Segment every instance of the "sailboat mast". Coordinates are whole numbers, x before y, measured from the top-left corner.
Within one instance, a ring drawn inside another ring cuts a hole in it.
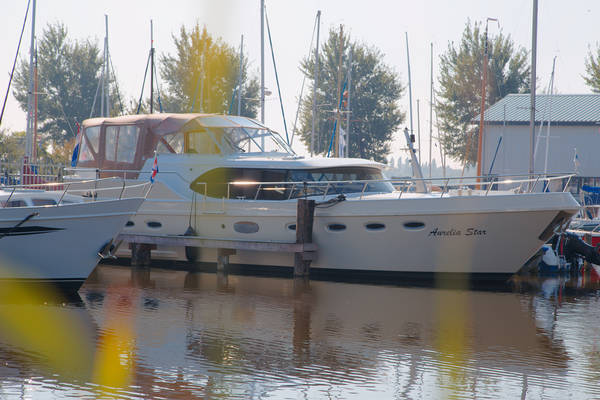
[[[349,157],[350,144],[349,140],[351,128],[351,83],[352,57],[353,55],[352,46],[349,46],[348,56],[347,83],[347,87],[346,122],[346,130],[344,140],[345,145],[343,157]]]
[[[410,61],[408,39],[407,31],[406,33],[405,31],[406,43],[407,57],[408,73],[408,77],[409,99],[409,107],[410,129],[410,133],[413,134],[413,123],[412,102],[412,86],[411,82]]]
[[[264,12],[265,8],[264,4],[264,0],[261,0],[260,4],[261,24],[261,34],[260,38],[261,56],[261,70],[260,93],[261,123],[265,124],[264,123],[265,119],[265,77],[264,70],[265,72],[264,51]]]
[[[33,67],[34,63],[35,41],[35,27],[36,5],[36,0],[33,0],[32,15],[32,23],[31,38],[30,51],[29,74],[29,90],[28,97],[26,139],[25,154],[26,162],[32,158],[33,127],[34,101],[33,97],[34,91],[34,69]]]
[[[105,116],[110,118],[110,113],[111,109],[110,104],[110,93],[109,89],[110,81],[109,77],[110,75],[109,62],[110,62],[108,38],[108,15],[105,15],[105,60],[104,64],[105,72],[104,87],[105,85]]]
[[[339,40],[339,56],[338,60],[337,83],[337,90],[336,92],[337,96],[341,96],[342,72],[343,43],[343,25],[340,25]],[[340,156],[339,151],[339,140],[341,125],[341,109],[337,109],[337,120],[335,136],[334,151],[334,156],[339,157]]]
[[[318,10],[317,15],[317,32],[316,39],[315,56],[314,75],[313,96],[312,113],[311,136],[311,144],[310,151],[312,157],[315,151],[315,130],[316,122],[317,94],[316,96],[319,79],[319,45],[320,23],[321,12],[322,11]]]
[[[432,118],[433,110],[433,43],[430,43],[430,62],[431,66],[430,71],[430,114],[429,135],[430,139],[429,152],[429,177],[432,178],[432,156],[433,124],[433,116]],[[438,144],[441,149],[441,145],[439,142]]]
[[[153,31],[153,22],[151,19],[150,23],[151,37],[150,60],[150,112],[152,115],[153,111],[153,98],[154,76],[154,54]]]
[[[530,84],[530,137],[530,146],[529,169],[529,174],[533,176],[534,170],[534,158],[535,134],[535,106],[536,98],[535,100],[536,90],[536,63],[537,41],[537,24],[538,2],[537,0],[533,0],[533,10],[532,33],[531,73]]]
[[[243,60],[243,40],[244,38],[242,34],[241,36],[240,51],[240,59],[238,85],[238,97],[237,111],[237,115],[241,117],[241,104],[242,82]]]
[[[37,139],[38,117],[38,90],[39,92],[38,85],[38,64],[37,43],[35,49],[34,72],[34,110],[33,133],[32,158],[32,161],[35,162],[37,157]]]

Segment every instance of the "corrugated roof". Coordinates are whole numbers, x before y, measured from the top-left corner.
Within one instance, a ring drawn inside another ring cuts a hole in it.
[[[558,94],[554,95],[536,95],[536,122],[551,120],[549,121],[555,124],[579,124],[583,125],[600,124],[600,94]],[[516,124],[529,123],[530,117],[530,94],[509,94],[486,110],[484,116],[486,123],[511,123]]]

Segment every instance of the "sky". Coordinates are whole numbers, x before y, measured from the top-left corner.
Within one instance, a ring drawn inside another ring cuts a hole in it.
[[[413,106],[413,128],[417,134],[417,99],[419,99],[421,144],[423,161],[427,163],[429,140],[430,47],[433,43],[434,88],[437,82],[438,59],[451,42],[458,42],[467,21],[478,22],[497,17],[499,24],[489,23],[490,37],[501,31],[512,38],[516,44],[530,50],[532,31],[532,0],[422,0],[417,2],[401,0],[371,0],[367,2],[351,0],[265,0],[270,26],[288,129],[291,133],[303,79],[299,69],[299,61],[308,55],[317,10],[321,10],[321,44],[330,30],[343,24],[353,40],[379,48],[384,55],[384,62],[398,72],[404,85],[408,85],[406,34],[409,42]],[[36,31],[40,37],[46,24],[59,21],[65,24],[71,38],[96,40],[101,48],[105,32],[104,15],[108,15],[110,52],[121,92],[125,98],[139,98],[150,45],[150,20],[153,20],[155,49],[158,55],[174,53],[173,35],[178,33],[181,26],[191,27],[197,22],[206,26],[209,32],[237,48],[243,34],[245,53],[249,57],[251,71],[260,76],[260,0],[107,0],[97,1],[75,0],[37,0]],[[552,68],[552,60],[556,56],[555,90],[560,93],[590,93],[583,80],[585,56],[599,44],[600,32],[596,27],[600,17],[600,0],[539,0],[537,70],[538,90],[547,87]],[[0,19],[0,91],[3,101],[28,0],[16,0],[3,3]],[[273,94],[266,99],[265,124],[284,134],[283,124],[269,47],[265,38],[265,85]],[[10,94],[1,128],[24,131],[27,117]],[[403,135],[400,129],[394,136],[391,157],[407,157]],[[29,19],[19,57],[28,58],[31,27]],[[399,105],[408,115],[402,127],[409,126],[409,100],[407,89]],[[299,140],[294,140],[294,149],[302,155],[307,151]],[[439,150],[434,146],[433,155],[439,165]],[[437,135],[434,113],[433,137]]]

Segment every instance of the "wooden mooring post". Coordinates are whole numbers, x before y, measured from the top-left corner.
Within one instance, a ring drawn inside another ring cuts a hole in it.
[[[149,266],[151,261],[151,250],[156,248],[156,244],[140,243],[130,243],[131,255],[131,266]]]
[[[315,200],[302,199],[298,199],[297,202],[296,238],[296,243],[301,244],[311,244],[312,242],[313,225],[315,205]],[[314,252],[308,252],[304,251],[294,253],[294,276],[308,276],[309,272],[310,264],[314,256]]]

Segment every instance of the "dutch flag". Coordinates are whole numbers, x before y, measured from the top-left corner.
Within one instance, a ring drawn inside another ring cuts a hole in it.
[[[155,155],[152,168],[152,172],[150,178],[151,183],[154,183],[155,179],[156,176],[159,171],[158,168],[157,154],[155,152]]]

